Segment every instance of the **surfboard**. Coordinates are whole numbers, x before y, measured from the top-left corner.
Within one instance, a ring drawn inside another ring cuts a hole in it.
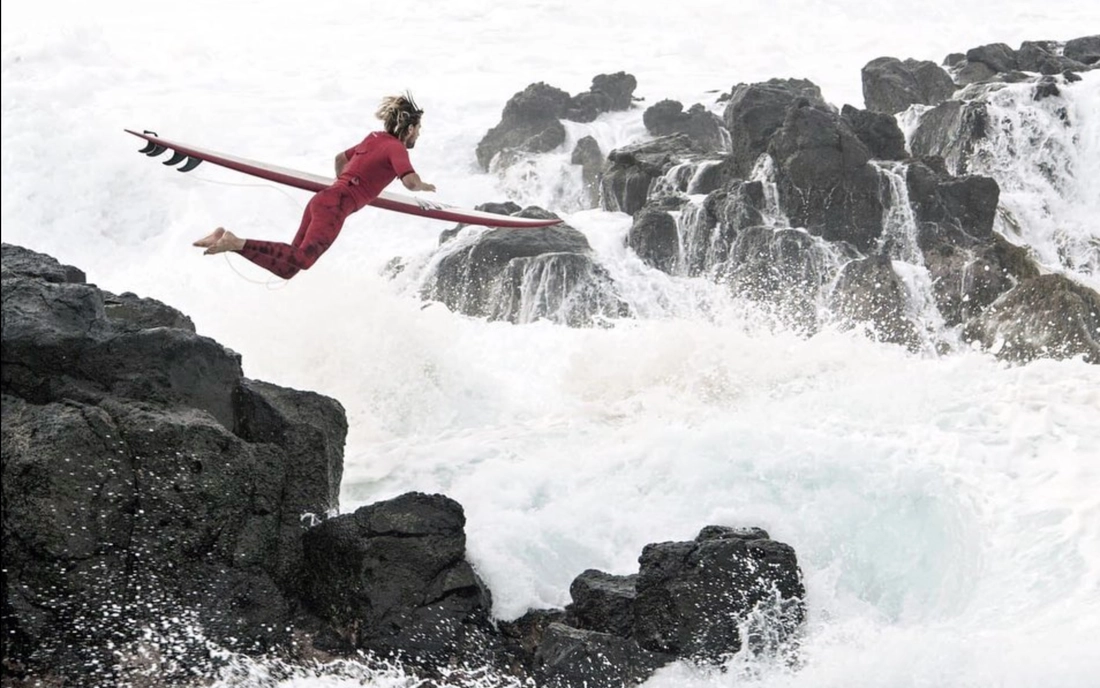
[[[145,140],[148,144],[138,151],[150,157],[156,157],[171,149],[173,155],[162,163],[187,173],[203,161],[252,176],[312,192],[320,191],[335,182],[334,178],[291,169],[214,151],[161,137],[154,132],[124,129],[128,133]],[[419,216],[468,224],[510,228],[536,228],[560,224],[558,219],[523,218],[462,208],[414,196],[384,191],[369,205],[379,208]]]

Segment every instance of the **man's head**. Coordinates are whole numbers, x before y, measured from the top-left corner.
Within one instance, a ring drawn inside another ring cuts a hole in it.
[[[410,93],[406,91],[404,95],[384,97],[375,115],[384,122],[385,131],[402,141],[409,149],[413,148],[419,135],[421,119],[424,112],[417,106]]]

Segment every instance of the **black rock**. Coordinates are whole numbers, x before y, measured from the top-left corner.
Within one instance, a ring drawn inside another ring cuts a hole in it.
[[[1087,363],[1100,364],[1100,294],[1062,275],[1051,274],[1038,276],[1025,280],[1003,296],[967,325],[964,335],[968,340],[976,341],[1002,359],[1021,364],[1037,358],[1061,359],[1081,356]]]
[[[755,533],[730,529],[724,532],[705,531],[693,542],[675,542],[647,545],[639,559],[640,569],[636,583],[635,639],[644,650],[709,661],[719,661],[740,650],[744,642],[739,627],[752,611],[763,605],[771,609],[777,622],[771,630],[779,637],[789,638],[802,623],[804,616],[802,601],[804,590],[793,550],[787,545],[763,538],[755,539]]]
[[[872,154],[842,118],[829,109],[806,102],[789,109],[781,129],[774,134],[768,149],[777,165],[776,178],[780,204],[794,227],[804,227],[811,233],[830,241],[845,241],[860,250],[868,250],[882,232],[882,202],[879,197],[879,175],[869,163]]]
[[[308,531],[304,538],[303,596],[313,612],[335,627],[343,637],[354,638],[358,648],[386,656],[395,656],[429,667],[447,663],[452,656],[475,657],[488,647],[491,596],[465,558],[465,518],[461,505],[443,496],[411,493],[363,507],[353,513],[335,517]]]
[[[676,222],[669,213],[655,209],[643,209],[636,214],[627,238],[627,243],[646,264],[671,274],[675,270],[679,255],[679,237]]]
[[[721,120],[700,104],[695,104],[685,113],[682,104],[677,101],[667,99],[657,103],[646,110],[643,116],[643,122],[647,130],[655,136],[664,136],[679,133],[686,134],[699,149],[710,152],[720,151],[724,143]]]
[[[1100,34],[1073,39],[1066,42],[1063,51],[1064,56],[1082,64],[1093,66],[1100,63]]]
[[[191,320],[167,305],[131,294],[112,295],[82,282],[81,273],[46,256],[3,245],[2,425],[3,557],[5,673],[48,679],[60,685],[128,685],[153,671],[165,683],[180,683],[217,665],[211,646],[258,654],[286,646],[297,618],[294,588],[302,563],[300,537],[311,522],[337,509],[346,422],[342,408],[333,400],[243,378],[238,355],[195,333]]]
[[[941,67],[930,61],[920,61],[909,59],[902,61],[892,57],[882,57],[871,61],[861,69],[863,93],[866,107],[869,111],[890,114],[896,114],[915,104],[936,105],[951,97],[956,87],[950,76]]]
[[[874,159],[887,160],[901,160],[908,157],[903,133],[892,115],[868,110],[859,110],[846,104],[842,110],[841,115],[858,137],[867,147]]]
[[[723,115],[724,123],[731,136],[731,156],[734,163],[734,176],[744,178],[749,176],[759,156],[767,150],[773,134],[783,125],[788,109],[797,102],[805,100],[824,105],[824,100],[818,87],[808,80],[792,79],[773,79],[766,82],[736,85],[732,90]]]
[[[569,624],[577,628],[611,634],[626,638],[632,637],[634,628],[634,603],[636,595],[636,575],[623,576],[608,574],[591,568],[578,576],[569,587],[572,603],[567,609]]]
[[[871,339],[902,345],[914,351],[919,350],[920,338],[917,326],[906,314],[907,292],[900,278],[894,271],[889,257],[881,254],[873,257],[851,261],[845,265],[829,300],[830,311],[843,327],[866,327]]]

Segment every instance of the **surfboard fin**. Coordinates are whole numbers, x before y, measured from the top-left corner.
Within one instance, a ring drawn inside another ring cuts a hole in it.
[[[166,166],[174,166],[178,164],[188,157],[186,154],[180,153],[174,150],[172,156],[167,160],[161,163]]]
[[[184,172],[188,172],[194,169],[202,162],[201,158],[194,157],[189,155],[187,162],[180,167],[177,171]]]
[[[168,149],[165,146],[151,142],[151,143],[140,151],[145,153],[148,157],[155,157],[160,155]]]
[[[140,153],[154,156],[160,153],[153,153],[159,146],[152,140],[148,140],[145,146],[138,151]],[[144,130],[144,134],[149,134],[153,136],[157,136],[156,132],[149,130]],[[129,133],[135,133],[134,131]],[[159,152],[163,152],[163,149]]]

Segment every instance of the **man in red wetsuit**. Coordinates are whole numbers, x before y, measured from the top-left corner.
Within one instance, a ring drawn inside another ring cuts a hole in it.
[[[400,179],[406,188],[412,191],[435,191],[435,186],[424,182],[413,169],[407,151],[413,148],[419,136],[423,111],[417,107],[410,94],[384,98],[375,116],[384,121],[385,130],[370,133],[361,143],[337,155],[335,159],[336,181],[330,186],[316,193],[306,206],[298,232],[291,244],[240,238],[221,227],[192,245],[205,249],[205,255],[235,251],[256,264],[288,280],[300,271],[311,267],[336,239],[347,217],[371,202],[395,179]]]

